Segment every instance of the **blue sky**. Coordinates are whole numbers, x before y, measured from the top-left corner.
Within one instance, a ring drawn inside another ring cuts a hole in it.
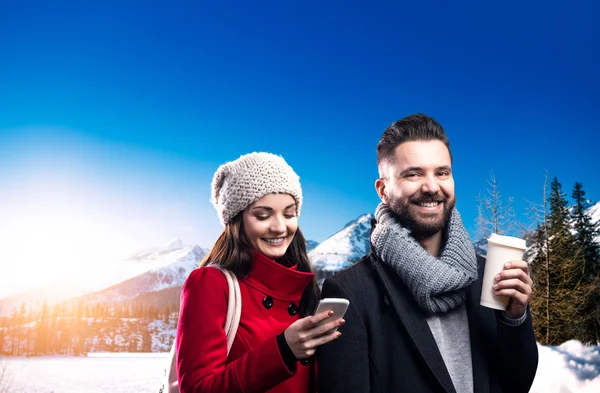
[[[594,22],[600,7],[591,1],[569,3],[511,3],[427,1],[407,4],[351,1],[175,2],[34,2],[10,1],[0,4],[0,218],[0,238],[13,245],[13,257],[28,242],[41,245],[56,244],[57,253],[71,241],[115,253],[163,244],[175,237],[210,248],[221,228],[209,200],[209,183],[218,165],[250,151],[268,151],[283,155],[301,177],[306,199],[300,225],[307,237],[321,242],[349,221],[374,209],[378,201],[373,185],[377,176],[375,146],[384,129],[392,122],[416,111],[436,117],[449,133],[453,155],[458,207],[469,230],[474,234],[477,194],[484,191],[490,170],[494,172],[504,195],[515,197],[515,209],[525,224],[526,199],[540,202],[545,169],[560,180],[569,196],[575,180],[582,182],[590,200],[600,200],[597,168],[600,139],[596,122],[600,100],[600,25]]]

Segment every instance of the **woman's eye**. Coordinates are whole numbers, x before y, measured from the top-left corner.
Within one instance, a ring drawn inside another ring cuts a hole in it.
[[[284,217],[288,219],[291,219],[297,216],[296,215],[295,213],[287,213],[283,215],[285,216]]]
[[[256,218],[261,221],[263,221],[269,218],[269,216],[267,215],[257,215]]]

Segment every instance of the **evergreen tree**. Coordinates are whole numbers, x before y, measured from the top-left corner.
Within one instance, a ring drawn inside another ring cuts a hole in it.
[[[19,311],[20,317],[20,325],[19,329],[20,333],[19,348],[19,352],[22,354],[28,352],[29,341],[30,337],[28,325],[28,316],[26,307],[25,303],[22,303]]]
[[[59,330],[58,353],[64,354],[68,354],[72,353],[72,337],[71,326],[70,322],[67,318],[63,317],[58,320],[57,329]]]
[[[146,325],[142,328],[141,334],[142,340],[142,346],[141,351],[144,352],[152,352],[152,338],[149,327],[150,326]]]
[[[585,192],[581,183],[576,182],[573,189],[572,197],[575,203],[572,210],[573,229],[576,231],[575,238],[578,245],[583,251],[583,255],[585,260],[585,275],[588,282],[594,281],[600,272],[600,245],[595,241],[595,237],[599,235],[598,225],[592,223],[591,218],[585,211],[590,207],[589,203],[585,198]]]
[[[72,338],[73,346],[73,354],[77,356],[85,352],[85,342],[87,334],[87,328],[88,324],[87,320],[82,317],[78,317],[73,320],[73,340]],[[84,311],[83,305],[79,306],[80,314],[83,315]]]
[[[5,353],[4,350],[5,333],[6,329],[4,327],[0,327],[0,355],[2,355]]]
[[[58,334],[57,323],[58,323],[56,315],[53,309],[49,309],[50,311],[48,319],[48,335],[47,346],[49,354],[53,354],[57,353],[57,346]]]
[[[585,342],[596,344],[600,342],[600,245],[595,241],[595,237],[599,235],[598,225],[593,223],[586,211],[589,207],[589,204],[585,197],[585,192],[581,183],[576,182],[573,189],[572,197],[575,203],[572,210],[573,229],[576,231],[575,236],[576,243],[583,253],[584,264],[583,267],[583,276],[585,283],[591,287],[591,293],[584,308],[584,315],[588,316],[585,326]]]
[[[533,294],[531,305],[537,337],[546,345],[558,345],[570,339],[576,339],[587,342],[584,327],[587,318],[583,312],[590,295],[590,286],[583,281],[583,269],[584,263],[583,252],[577,244],[574,236],[571,232],[571,219],[566,198],[558,179],[554,178],[551,184],[548,200],[544,205],[544,221],[539,225],[534,238],[534,243],[532,247],[534,256],[531,266],[532,277],[534,281]]]
[[[530,248],[533,257],[530,261],[530,273],[533,281],[532,296],[530,305],[537,340],[546,345],[550,343],[551,322],[550,313],[550,282],[549,275],[550,269],[547,236],[547,221],[542,221],[534,233],[533,238],[533,243]]]
[[[562,186],[556,177],[552,180],[549,198],[550,214],[548,218],[549,224],[549,234],[550,240],[556,251],[565,251],[568,255],[572,255],[577,249],[573,236],[570,231],[571,223],[571,219],[568,207],[568,202],[565,195],[562,191]]]
[[[168,325],[169,323],[170,325],[170,310],[167,306],[164,311],[164,323]]]
[[[11,316],[13,329],[12,340],[12,355],[20,355],[20,346],[21,336],[22,332],[21,331],[23,323],[23,318],[20,314],[15,307]]]
[[[49,336],[48,325],[48,308],[47,303],[45,300],[40,313],[40,317],[36,324],[35,331],[34,353],[38,355],[44,354],[48,353],[48,340]]]

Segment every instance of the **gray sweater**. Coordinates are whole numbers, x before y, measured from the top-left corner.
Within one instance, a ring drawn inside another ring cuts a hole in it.
[[[427,322],[433,335],[455,388],[458,393],[473,393],[473,377],[471,351],[469,326],[465,304],[446,313],[440,313],[432,314],[426,317]],[[526,321],[527,313],[519,318],[515,319],[508,318],[503,312],[497,311],[497,316],[500,322],[510,326],[517,327]]]
[[[434,337],[452,381],[457,392],[462,393],[473,393],[473,376],[469,327],[465,304],[446,313],[438,313],[430,315],[426,319]]]

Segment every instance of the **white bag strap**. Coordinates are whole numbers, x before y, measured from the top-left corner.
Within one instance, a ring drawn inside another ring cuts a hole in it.
[[[227,355],[229,354],[238,329],[241,315],[241,294],[238,280],[235,274],[227,269],[223,269],[214,265],[209,265],[218,269],[225,275],[228,286],[228,305],[224,330],[227,338]]]

